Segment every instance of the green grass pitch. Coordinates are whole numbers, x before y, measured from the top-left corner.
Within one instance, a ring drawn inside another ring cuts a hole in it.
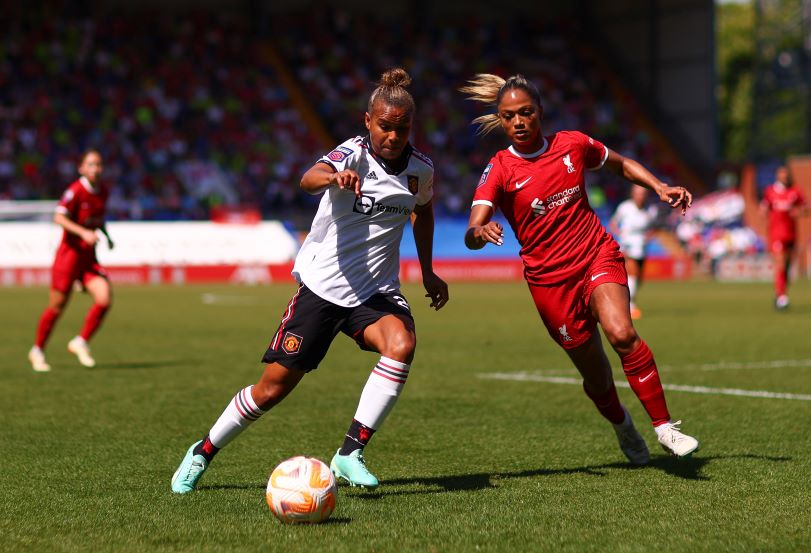
[[[525,373],[532,377],[577,377],[565,356],[546,335],[523,284],[451,284],[451,302],[440,313],[428,311],[421,287],[405,287],[417,320],[419,345],[411,376],[397,407],[366,450],[367,462],[383,483],[375,493],[340,487],[336,511],[328,524],[284,527],[270,515],[263,496],[267,477],[277,462],[300,453],[328,461],[341,442],[375,358],[340,335],[324,362],[290,397],[219,454],[193,495],[174,496],[168,482],[189,444],[204,434],[236,391],[256,380],[262,369],[259,361],[294,287],[285,283],[266,287],[117,287],[115,306],[92,347],[99,366],[83,369],[64,347],[80,326],[90,299],[78,294],[53,334],[47,356],[54,369],[49,375],[32,373],[26,358],[37,318],[46,300],[46,289],[0,288],[0,353],[0,551],[171,551],[458,552],[481,551],[628,552],[811,551],[811,282],[795,283],[790,312],[773,311],[769,284],[646,283],[638,298],[645,315],[636,327],[655,352],[665,384],[689,387],[667,392],[671,411],[703,445],[692,459],[672,460],[659,449],[640,404],[626,387],[618,390],[652,449],[653,463],[639,470],[627,467],[610,428],[575,384],[485,379],[484,373]],[[793,394],[779,398],[727,395],[721,388]],[[615,356],[610,353],[617,382],[625,382]]]

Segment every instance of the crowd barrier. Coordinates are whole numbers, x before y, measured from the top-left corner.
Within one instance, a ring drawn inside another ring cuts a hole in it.
[[[300,243],[279,221],[247,225],[221,224],[209,222],[112,222],[107,226],[116,245],[111,251],[102,237],[97,248],[97,256],[115,284],[133,284],[239,283],[244,284],[262,284],[293,281],[290,272]],[[466,250],[463,244],[464,223],[437,221],[434,260],[435,271],[447,281],[520,281],[524,275],[514,237],[508,235],[502,248],[492,247],[473,252]],[[44,286],[50,284],[50,268],[62,234],[61,229],[52,223],[0,223],[0,286]],[[646,277],[652,279],[686,279],[692,274],[688,259],[650,258],[645,266]],[[420,282],[422,277],[411,233],[407,227],[402,246],[401,279],[405,282]]]

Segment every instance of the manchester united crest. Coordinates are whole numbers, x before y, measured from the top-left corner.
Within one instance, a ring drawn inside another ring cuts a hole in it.
[[[303,338],[297,335],[290,332],[286,332],[282,341],[282,349],[288,354],[296,354],[300,349]]]
[[[408,188],[411,193],[415,195],[418,191],[419,181],[418,176],[414,175],[407,175]]]

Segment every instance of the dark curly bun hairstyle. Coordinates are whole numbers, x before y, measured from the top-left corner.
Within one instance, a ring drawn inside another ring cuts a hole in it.
[[[415,104],[413,98],[406,88],[413,81],[405,70],[401,68],[394,68],[386,71],[382,74],[376,88],[371,95],[367,107],[367,111],[371,113],[375,104],[381,102],[393,107],[403,108],[412,113],[415,111]]]

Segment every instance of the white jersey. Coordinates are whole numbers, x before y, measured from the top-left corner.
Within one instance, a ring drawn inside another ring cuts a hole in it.
[[[647,241],[647,233],[657,216],[657,209],[653,206],[647,206],[640,209],[631,199],[627,199],[618,206],[612,219],[619,232],[618,240],[622,251],[626,256],[635,259],[643,259],[645,255],[645,249]]]
[[[426,205],[433,197],[433,165],[431,160],[408,145],[403,153],[401,166],[395,167],[373,153],[368,137],[357,137],[346,141],[317,161],[331,166],[337,171],[352,169],[360,176],[362,197],[357,198],[352,190],[342,190],[335,186],[328,187],[323,195],[309,233],[297,255],[292,275],[323,299],[344,307],[355,307],[377,293],[399,290],[399,251],[403,228],[416,205]]]

